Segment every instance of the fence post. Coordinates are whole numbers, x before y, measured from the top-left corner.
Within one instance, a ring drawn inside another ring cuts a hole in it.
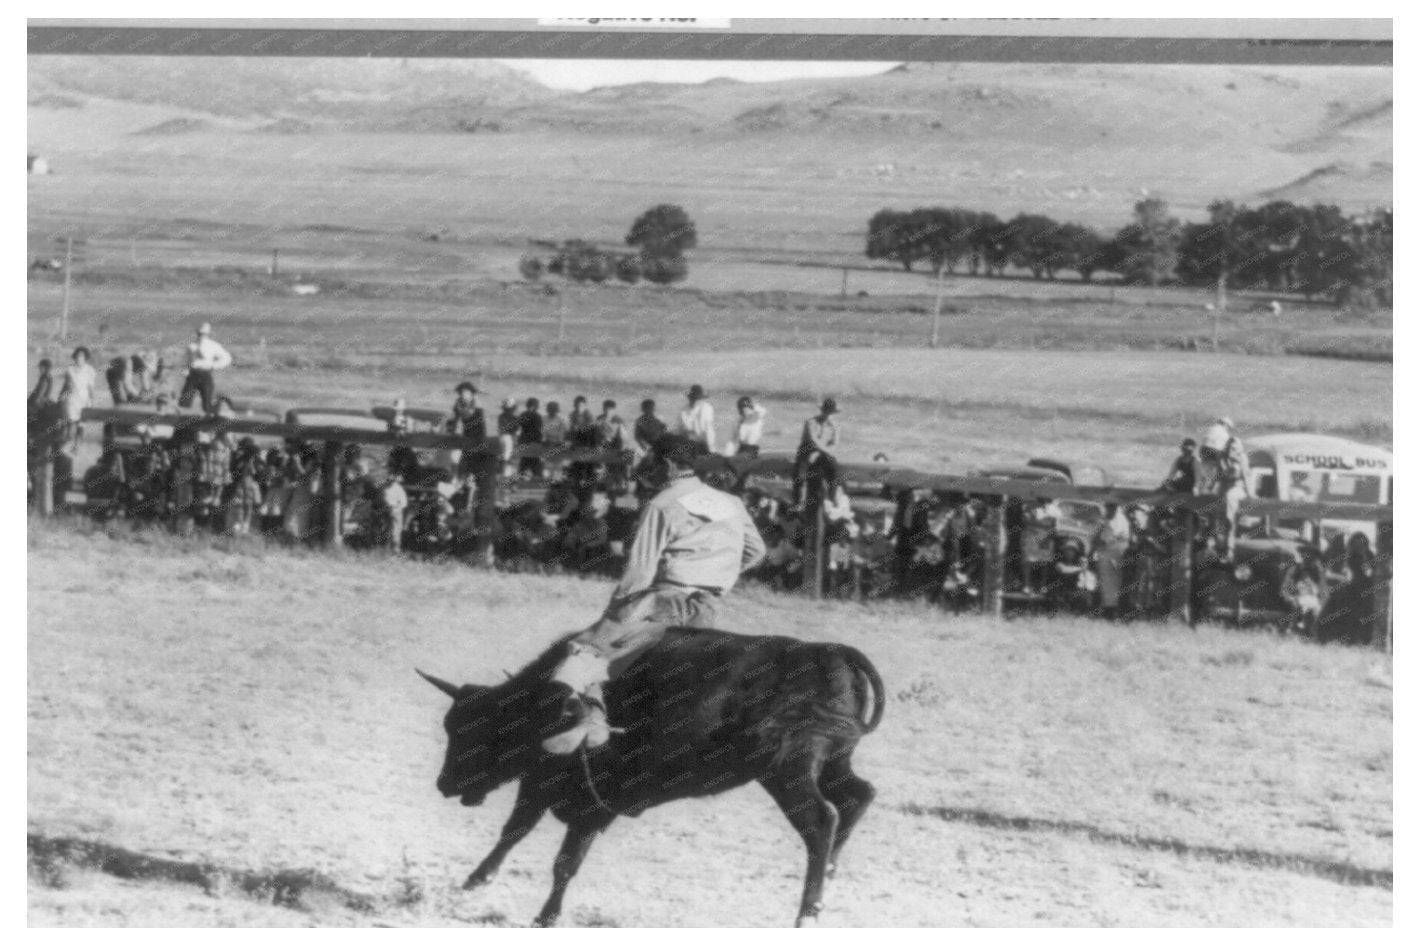
[[[943,302],[944,284],[943,280],[944,266],[939,266],[936,273],[936,288],[931,333],[929,347],[934,349],[938,347],[940,338],[940,325],[941,311]]]
[[[40,516],[46,518],[52,516],[54,511],[54,464],[51,444],[45,443],[43,447],[44,451],[42,461],[38,466],[40,479],[36,486],[38,493],[38,509]]]
[[[1005,570],[1007,554],[1007,535],[1004,497],[996,497],[988,508],[985,521],[985,538],[982,605],[984,615],[1001,618],[1004,608]]]
[[[65,242],[66,248],[62,303],[59,330],[60,342],[67,341],[68,328],[69,324],[71,283],[73,260],[73,241],[72,236],[67,236]]]
[[[326,441],[322,467],[322,478],[325,494],[325,544],[331,548],[340,548],[343,544],[343,532],[340,472],[340,460],[343,453],[343,444],[336,441]]]
[[[802,593],[813,599],[821,598],[824,584],[824,520],[822,496],[810,501],[805,524]]]
[[[1170,591],[1170,616],[1192,626],[1197,620],[1193,605],[1193,548],[1196,516],[1192,509],[1185,507],[1177,509],[1178,517],[1171,537],[1169,587]]]
[[[1377,522],[1377,540],[1370,610],[1373,646],[1393,655],[1393,583],[1392,578],[1393,520],[1380,518]]]
[[[477,537],[474,551],[476,564],[490,568],[494,565],[493,530],[497,522],[498,475],[501,468],[501,462],[498,456],[487,452],[487,443],[482,443],[471,452],[475,454],[472,465],[475,482],[475,501],[474,524]]]

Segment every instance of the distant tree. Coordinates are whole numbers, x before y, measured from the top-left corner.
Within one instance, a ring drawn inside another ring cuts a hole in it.
[[[1011,229],[1009,223],[1000,221],[992,215],[989,220],[983,220],[978,230],[976,251],[981,257],[987,276],[1002,276],[1014,249]]]
[[[1009,260],[1016,267],[1029,270],[1036,279],[1046,277],[1053,278],[1054,270],[1059,268],[1060,248],[1058,241],[1060,226],[1057,222],[1047,216],[1035,214],[1020,214],[1005,224],[1009,243]]]
[[[1228,288],[1235,283],[1240,275],[1247,281],[1265,268],[1271,252],[1271,244],[1263,216],[1257,211],[1222,199],[1208,205],[1209,222],[1183,226],[1178,247],[1176,274],[1186,282],[1215,285],[1221,302],[1225,305]]]
[[[868,259],[883,259],[901,263],[909,273],[916,258],[909,244],[907,230],[907,220],[908,214],[888,209],[882,209],[869,220],[866,253]]]
[[[1256,210],[1257,224],[1263,232],[1266,245],[1264,254],[1258,259],[1245,264],[1238,273],[1239,284],[1251,286],[1261,286],[1277,291],[1291,291],[1296,287],[1298,280],[1298,254],[1307,221],[1306,209],[1285,200],[1268,202]]]
[[[617,279],[628,284],[636,284],[644,275],[641,261],[637,256],[628,255],[620,258],[616,263],[615,274]]]
[[[1337,305],[1391,305],[1393,276],[1393,213],[1389,210],[1379,210],[1354,219],[1345,217],[1336,206],[1316,205],[1306,210],[1307,221],[1298,250],[1299,287],[1308,298],[1320,295],[1330,298]]]
[[[528,254],[520,258],[519,263],[519,271],[523,278],[529,281],[537,281],[541,277],[543,270],[543,264],[540,258],[532,254]]]
[[[984,268],[988,276],[992,275],[995,242],[1002,226],[1000,219],[990,212],[979,212],[974,214],[974,219],[967,238],[969,253],[969,264],[971,275],[977,275]],[[1000,265],[1004,266],[1004,259]]]
[[[1174,276],[1182,230],[1180,222],[1170,215],[1167,203],[1160,198],[1148,198],[1134,205],[1134,221],[1120,230],[1115,236],[1111,253],[1115,263],[1111,268],[1119,272],[1127,281],[1157,286]]]
[[[1105,240],[1095,230],[1076,224],[1063,224],[1060,231],[1060,242],[1065,254],[1066,268],[1073,268],[1080,276],[1082,281],[1089,282],[1096,271],[1108,268],[1105,264]]]
[[[697,235],[695,226],[683,208],[677,205],[663,204],[648,209],[634,221],[625,239],[628,245],[639,247],[645,255],[655,257],[683,257],[685,250],[697,246]]]
[[[643,257],[641,261],[642,274],[648,281],[659,284],[667,284],[684,280],[688,274],[688,266],[684,257]]]

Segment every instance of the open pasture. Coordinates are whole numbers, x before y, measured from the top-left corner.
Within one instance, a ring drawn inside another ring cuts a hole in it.
[[[415,666],[458,679],[492,681],[595,612],[607,591],[601,582],[492,574],[379,557],[318,555],[150,536],[108,538],[61,523],[30,526],[29,833],[46,840],[73,839],[228,872],[318,871],[320,878],[284,909],[220,885],[212,896],[173,880],[112,877],[59,859],[31,858],[31,924],[526,924],[542,900],[559,831],[545,823],[516,851],[491,887],[465,894],[456,887],[491,844],[513,798],[506,788],[472,811],[440,798],[433,785],[444,747],[440,722],[446,701],[412,673]],[[1387,925],[1391,916],[1391,694],[1388,669],[1375,654],[1207,629],[945,616],[916,608],[811,604],[749,589],[727,607],[725,627],[852,643],[875,660],[891,699],[882,728],[863,742],[857,767],[880,791],[830,889],[824,923],[832,925]],[[568,896],[568,925],[787,925],[803,868],[800,843],[764,793],[752,786],[714,799],[673,804],[616,824],[596,846]]]

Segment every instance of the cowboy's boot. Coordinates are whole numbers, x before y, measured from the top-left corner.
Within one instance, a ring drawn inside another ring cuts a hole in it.
[[[588,749],[597,749],[609,740],[611,732],[605,707],[600,698],[589,693],[575,698],[577,719],[569,729],[543,740],[541,744],[544,750],[552,754],[562,755],[571,754],[585,743]]]
[[[589,748],[596,748],[608,742],[610,731],[600,683],[607,678],[609,662],[592,648],[573,643],[567,657],[552,677],[552,682],[565,684],[573,691],[568,700],[577,719],[569,729],[545,739],[541,743],[543,750],[553,754],[570,754],[586,742]]]

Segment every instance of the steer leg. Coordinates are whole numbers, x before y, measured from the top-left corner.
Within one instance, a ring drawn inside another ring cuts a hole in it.
[[[547,927],[555,925],[561,913],[563,897],[568,886],[578,870],[596,836],[610,824],[611,817],[593,821],[575,822],[568,825],[567,833],[554,861],[552,891],[534,922],[534,926]]]
[[[520,789],[511,814],[504,826],[497,844],[469,876],[463,885],[463,889],[468,890],[484,885],[493,879],[509,851],[524,839],[540,821],[547,808],[532,801],[531,793],[524,784]]]
[[[819,780],[819,788],[838,811],[839,821],[826,872],[828,877],[834,876],[841,851],[855,826],[873,800],[876,793],[872,784],[856,775],[851,768],[851,755],[845,752],[830,759]]]
[[[825,876],[839,823],[838,809],[825,798],[819,787],[818,782],[822,767],[822,747],[815,747],[805,752],[796,754],[781,768],[761,781],[803,839],[807,850],[807,871],[802,899],[795,925],[802,926],[805,920],[817,916],[822,907],[822,898]]]

